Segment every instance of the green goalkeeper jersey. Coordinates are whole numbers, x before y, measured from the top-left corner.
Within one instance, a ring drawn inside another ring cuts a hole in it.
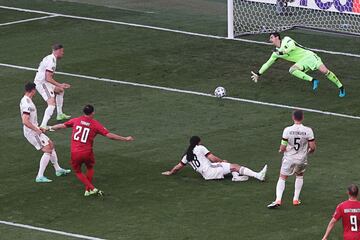
[[[282,39],[280,48],[276,48],[276,52],[274,52],[266,63],[260,68],[259,73],[262,74],[278,59],[283,59],[292,62],[297,62],[305,58],[315,55],[315,53],[305,48],[297,43],[292,39],[287,36]]]

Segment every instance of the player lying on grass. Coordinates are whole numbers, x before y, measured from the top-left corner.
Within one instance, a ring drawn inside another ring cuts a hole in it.
[[[279,33],[275,32],[270,34],[270,41],[276,48],[267,62],[262,66],[258,72],[251,72],[252,76],[251,77],[254,82],[257,82],[259,78],[277,59],[282,59],[296,63],[290,67],[289,72],[294,76],[303,80],[308,81],[312,83],[313,89],[315,92],[318,88],[319,80],[312,77],[305,73],[309,71],[319,70],[322,73],[332,82],[338,87],[339,91],[339,97],[343,97],[346,95],[345,90],[340,80],[336,77],[334,73],[329,70],[323,63],[321,59],[318,55],[304,47],[300,45],[291,38],[287,36],[282,39]]]
[[[204,179],[207,180],[223,179],[225,175],[232,173],[232,181],[246,181],[249,177],[253,177],[261,181],[265,180],[267,170],[267,166],[266,164],[260,172],[255,172],[250,169],[240,165],[236,164],[229,163],[225,160],[223,160],[210,152],[206,147],[202,145],[200,137],[196,136],[192,136],[190,139],[190,144],[186,152],[180,162],[169,171],[166,171],[161,174],[168,176],[172,175],[181,170],[185,165],[189,163],[192,168],[197,172],[201,174]]]
[[[123,141],[132,141],[135,139],[131,136],[125,137],[109,132],[101,123],[94,119],[95,112],[93,105],[86,105],[83,110],[84,115],[80,117],[71,119],[63,124],[58,124],[54,126],[50,126],[48,130],[56,130],[70,127],[72,128],[71,145],[71,161],[72,167],[78,179],[84,184],[85,188],[84,196],[97,195],[103,196],[102,191],[94,187],[92,183],[94,173],[95,157],[93,151],[93,143],[96,136],[100,134],[112,140]],[[84,163],[87,169],[86,174],[82,173],[81,168]]]

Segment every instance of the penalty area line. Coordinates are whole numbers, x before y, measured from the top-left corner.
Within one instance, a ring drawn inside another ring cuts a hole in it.
[[[49,229],[45,228],[37,227],[29,225],[16,223],[13,222],[1,221],[0,220],[0,224],[16,227],[43,232],[51,233],[59,235],[67,236],[76,238],[80,239],[93,240],[106,240],[106,239],[94,237],[78,234],[70,233],[62,231]]]
[[[45,16],[33,18],[27,19],[16,21],[4,23],[1,23],[0,26],[6,26],[16,24],[28,22],[39,20],[51,18],[58,17],[58,15],[48,15],[50,16]]]
[[[153,85],[117,80],[105,78],[101,78],[92,76],[77,74],[62,72],[56,72],[57,75],[61,75],[87,79],[98,81],[115,83],[117,84],[128,85],[138,87],[148,88],[155,89],[172,92],[189,94],[208,97],[215,97],[214,95],[207,93],[200,92],[173,88]],[[240,102],[250,103],[259,105],[268,106],[293,110],[296,109],[302,110],[307,112],[311,112],[320,114],[333,116],[360,120],[360,116],[356,116],[345,114],[326,111],[308,108],[272,103],[259,101],[248,99],[232,97],[223,97],[223,99],[228,100]],[[30,71],[37,71],[37,69],[33,68],[15,65],[10,64],[0,63],[0,66],[5,67],[18,69]]]

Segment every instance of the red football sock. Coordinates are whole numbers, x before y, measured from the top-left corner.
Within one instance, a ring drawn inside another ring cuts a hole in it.
[[[86,189],[86,190],[90,190],[94,189],[94,187],[90,182],[86,176],[83,173],[79,172],[81,173],[76,173],[77,178],[85,185]]]
[[[94,169],[92,168],[88,169],[87,168],[86,176],[90,183],[92,183],[92,181],[94,173]]]

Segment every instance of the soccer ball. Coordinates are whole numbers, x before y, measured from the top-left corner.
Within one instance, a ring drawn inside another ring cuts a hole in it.
[[[224,87],[219,86],[215,89],[214,94],[215,96],[219,98],[221,98],[225,96],[226,96],[226,91]]]

